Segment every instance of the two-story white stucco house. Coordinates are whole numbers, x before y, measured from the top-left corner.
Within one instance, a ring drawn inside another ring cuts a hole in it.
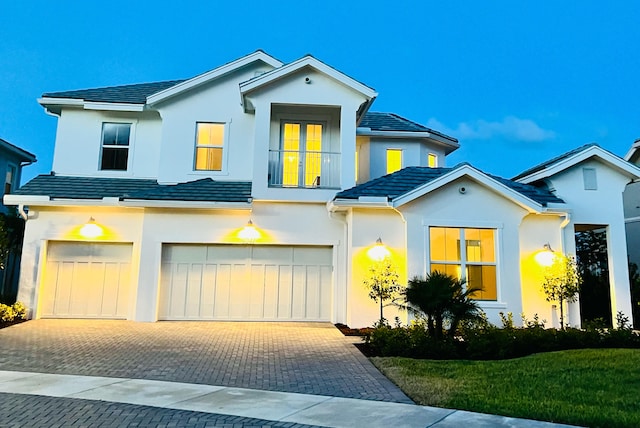
[[[509,180],[489,175],[467,164],[445,167],[445,157],[458,147],[458,140],[393,114],[370,112],[377,92],[309,55],[286,65],[260,50],[190,79],[43,94],[39,102],[50,113],[59,116],[52,174],[36,177],[4,202],[18,206],[27,219],[19,297],[31,310],[32,317],[119,318],[141,321],[172,320],[295,320],[340,322],[355,327],[369,326],[378,318],[377,305],[369,299],[361,283],[371,262],[366,253],[380,237],[389,250],[402,280],[438,269],[462,275],[484,290],[475,297],[493,321],[501,310],[540,316],[552,322],[556,312],[540,291],[540,269],[532,259],[548,242],[554,250],[575,253],[574,231],[596,226],[608,228],[612,308],[630,314],[622,193],[626,184],[640,176],[640,169],[594,145],[582,147]],[[569,311],[571,324],[580,323],[579,307],[573,304]]]

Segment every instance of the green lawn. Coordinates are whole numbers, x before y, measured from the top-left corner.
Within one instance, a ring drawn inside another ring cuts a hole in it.
[[[538,354],[516,359],[496,361],[452,361],[418,360],[406,358],[372,358],[372,362],[388,377],[398,385],[415,401],[420,404],[556,422],[594,427],[640,427],[640,349],[586,349]]]

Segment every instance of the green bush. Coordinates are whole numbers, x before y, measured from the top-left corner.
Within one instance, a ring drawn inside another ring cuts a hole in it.
[[[546,329],[541,321],[536,317],[532,320],[524,320],[524,327],[514,327],[511,316],[507,315],[502,318],[503,328],[498,327],[487,322],[478,321],[465,323],[460,330],[460,334],[452,338],[447,336],[438,338],[430,335],[425,323],[419,320],[408,326],[378,326],[365,339],[371,353],[377,356],[396,356],[426,359],[457,359],[490,360],[518,358],[536,353],[576,349],[597,348],[640,348],[640,335],[629,328],[623,322],[618,324],[623,328],[613,329],[598,329],[594,328],[583,330],[572,328],[561,330],[552,328]]]
[[[10,322],[19,319],[26,319],[26,307],[20,302],[16,302],[15,304],[11,305],[0,304],[0,321],[6,322]]]

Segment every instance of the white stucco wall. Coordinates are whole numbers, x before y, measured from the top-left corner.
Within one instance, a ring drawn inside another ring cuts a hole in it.
[[[626,237],[623,204],[623,192],[630,180],[629,176],[623,174],[606,165],[599,160],[589,159],[549,178],[550,185],[555,189],[557,196],[563,199],[571,209],[571,226],[566,230],[566,234],[573,233],[573,226],[582,224],[606,226],[610,279],[612,312],[615,325],[615,315],[617,311],[621,311],[627,316],[631,317],[631,305],[628,270]],[[585,190],[583,178],[583,168],[592,168],[596,169],[597,185],[597,190]],[[573,236],[566,235],[566,242],[573,241]]]
[[[159,146],[162,122],[157,112],[125,112],[84,110],[68,108],[62,110],[58,123],[52,170],[58,175],[100,177],[151,178],[155,178],[158,172]],[[131,129],[127,171],[100,171],[102,128],[103,122],[113,122],[132,123]]]
[[[520,206],[471,179],[464,177],[450,183],[446,186],[430,193],[399,208],[407,221],[407,269],[409,278],[416,276],[423,276],[430,270],[428,261],[430,257],[428,245],[428,232],[430,226],[438,226],[464,228],[488,228],[495,229],[498,297],[497,301],[479,301],[480,306],[487,314],[491,322],[499,323],[499,312],[511,311],[515,314],[522,312],[522,297],[520,285],[520,224],[527,211]],[[458,189],[465,186],[466,193],[461,194]]]
[[[398,139],[375,137],[370,137],[367,144],[364,140],[362,145],[367,148],[361,155],[363,158],[360,163],[368,163],[368,167],[363,170],[363,179],[369,180],[386,175],[387,171],[386,153],[387,149],[397,149],[402,150],[402,167],[417,166],[428,166],[428,154],[431,153],[437,156],[437,166],[441,167],[445,167],[445,155],[443,150],[434,144],[429,144],[422,140]]]
[[[157,304],[160,275],[161,247],[163,243],[189,243],[208,244],[223,243],[246,244],[237,238],[237,232],[251,219],[263,235],[254,245],[303,245],[328,246],[333,248],[334,268],[333,274],[332,321],[346,323],[346,268],[345,223],[339,218],[333,219],[328,215],[324,204],[255,203],[252,210],[218,210],[204,209],[196,210],[78,207],[68,208],[32,207],[31,212],[35,217],[28,220],[26,228],[18,299],[26,304],[32,311],[32,316],[38,317],[38,297],[41,284],[47,242],[53,240],[78,241],[86,242],[77,231],[91,216],[107,231],[101,241],[133,243],[132,276],[128,319],[139,321],[156,321],[158,312]]]

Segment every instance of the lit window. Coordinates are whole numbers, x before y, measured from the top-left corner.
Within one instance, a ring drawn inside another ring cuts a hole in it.
[[[321,177],[323,156],[322,150],[323,128],[323,124],[313,123],[299,123],[285,122],[282,126],[282,148],[281,152],[282,160],[282,185],[286,187],[314,187],[319,186]]]
[[[15,186],[14,185],[16,178],[16,166],[12,165],[8,165],[6,173],[5,185],[4,190],[4,194],[9,194],[13,191]]]
[[[197,123],[196,143],[195,164],[195,169],[207,171],[222,171],[222,163],[224,140],[224,124],[216,123]]]
[[[102,132],[102,137],[101,170],[118,170],[125,171],[127,170],[131,128],[131,124],[125,123],[103,123]]]
[[[428,167],[433,168],[437,167],[437,157],[435,154],[431,153],[429,153],[428,156]]]
[[[387,174],[390,174],[401,169],[402,167],[402,150],[398,149],[387,149],[386,155],[387,161]]]
[[[495,230],[488,229],[429,227],[430,261],[431,271],[439,271],[460,278],[466,279],[469,287],[482,289],[471,296],[477,300],[497,300],[497,288],[495,246]],[[462,241],[466,245],[459,245]]]

